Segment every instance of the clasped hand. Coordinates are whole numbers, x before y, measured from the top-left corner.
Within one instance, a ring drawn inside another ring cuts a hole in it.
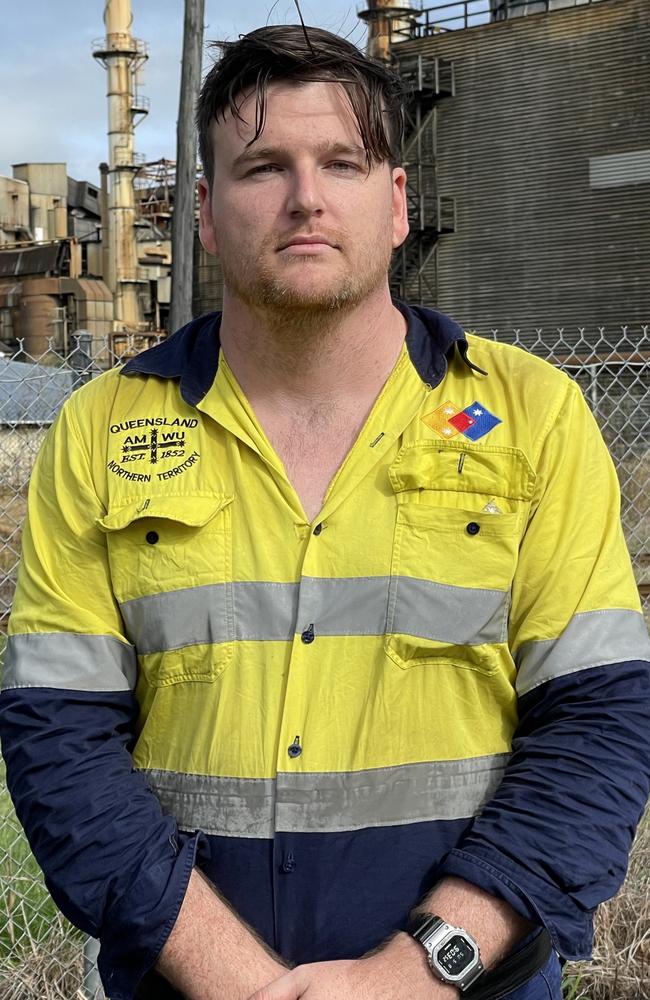
[[[424,957],[408,951],[400,944],[393,948],[392,943],[382,951],[367,958],[316,963],[297,967],[253,994],[248,1000],[359,1000],[453,1000],[458,995],[456,990],[435,981],[428,969]]]

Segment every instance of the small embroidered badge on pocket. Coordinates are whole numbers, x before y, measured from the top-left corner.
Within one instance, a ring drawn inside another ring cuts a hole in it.
[[[449,439],[461,433],[470,440],[477,441],[503,421],[476,400],[468,406],[462,409],[452,402],[447,401],[430,413],[422,417],[423,422],[443,439]]]

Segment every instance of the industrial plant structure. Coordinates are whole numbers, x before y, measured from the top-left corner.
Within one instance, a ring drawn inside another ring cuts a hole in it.
[[[148,112],[148,100],[141,95],[141,73],[147,57],[147,44],[131,36],[131,0],[106,0],[104,15],[106,35],[93,43],[93,55],[106,70],[108,114],[108,163],[100,164],[100,186],[68,177],[65,163],[27,163],[13,165],[12,177],[0,177],[0,341],[11,348],[20,343],[26,356],[39,359],[50,348],[65,358],[73,348],[75,333],[81,330],[91,338],[93,361],[108,365],[117,354],[139,350],[163,333],[169,307],[171,255],[170,223],[173,186],[168,183],[174,164],[169,161],[148,164],[134,150],[134,129]],[[165,173],[166,192],[164,206],[158,203],[160,169]]]
[[[104,338],[112,330],[113,312],[112,295],[96,269],[82,266],[82,245],[74,235],[68,235],[69,218],[73,229],[72,210],[87,217],[87,213],[68,207],[69,184],[73,202],[77,201],[77,183],[68,177],[65,164],[61,163],[14,165],[12,178],[0,177],[0,341],[8,346],[22,339],[24,350],[34,357],[41,357],[52,343],[67,353],[70,331],[80,328],[89,331],[94,338]]]
[[[134,150],[134,126],[145,117],[149,109],[148,102],[140,94],[141,69],[148,58],[147,44],[131,35],[132,16],[130,0],[107,0],[104,16],[107,35],[93,43],[93,56],[106,68],[107,86],[109,155],[108,170],[108,271],[106,278],[114,297],[115,319],[126,329],[136,329],[140,321],[138,298],[139,280],[135,234],[136,213],[134,175],[146,158]]]
[[[647,324],[650,318],[650,7],[646,0],[465,0],[441,3],[416,10],[411,4],[376,1],[360,14],[369,24],[369,47],[377,56],[390,58],[410,88],[404,156],[412,233],[395,258],[390,280],[396,294],[408,300],[437,306],[467,327],[488,334],[497,327],[505,339],[519,328],[520,339],[533,338],[536,328],[565,328],[565,337],[578,336],[578,327],[593,333],[597,328]]]
[[[574,330],[647,323],[650,312],[650,113],[650,4],[645,0],[460,0],[416,7],[407,0],[372,0],[359,16],[368,24],[369,52],[394,64],[409,90],[403,160],[407,170],[411,233],[392,261],[391,286],[397,297],[438,307],[472,330],[533,340],[538,328]],[[95,336],[109,333],[115,344],[137,349],[165,326],[169,305],[170,225],[174,196],[174,163],[162,160],[146,165],[134,149],[134,130],[149,108],[139,89],[148,46],[132,36],[130,0],[105,0],[106,35],[92,46],[108,77],[108,155],[99,186],[68,178],[64,164],[16,164],[11,178],[0,178],[0,341],[27,336],[36,355],[50,335],[64,348],[67,332],[81,325]],[[204,251],[195,237],[193,309],[196,315],[222,306],[222,277],[218,262]]]

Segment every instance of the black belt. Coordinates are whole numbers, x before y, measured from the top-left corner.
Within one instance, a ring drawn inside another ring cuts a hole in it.
[[[497,966],[481,975],[473,986],[462,994],[463,1000],[499,1000],[527,982],[545,965],[551,955],[552,949],[550,937],[545,928],[539,933],[506,958]]]

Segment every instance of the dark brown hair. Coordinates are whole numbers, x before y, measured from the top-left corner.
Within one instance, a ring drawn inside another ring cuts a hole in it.
[[[264,128],[268,85],[274,81],[316,82],[338,82],[345,90],[357,122],[369,165],[387,160],[393,165],[399,164],[403,124],[403,85],[396,73],[384,64],[368,58],[352,43],[323,29],[298,25],[271,25],[251,31],[235,42],[213,43],[221,52],[221,56],[205,77],[197,104],[196,122],[199,136],[199,151],[206,179],[212,185],[214,174],[214,162],[211,131],[212,121],[225,117],[227,110],[241,120],[240,108],[244,98],[253,92],[256,96],[255,134],[249,145],[259,137]]]

